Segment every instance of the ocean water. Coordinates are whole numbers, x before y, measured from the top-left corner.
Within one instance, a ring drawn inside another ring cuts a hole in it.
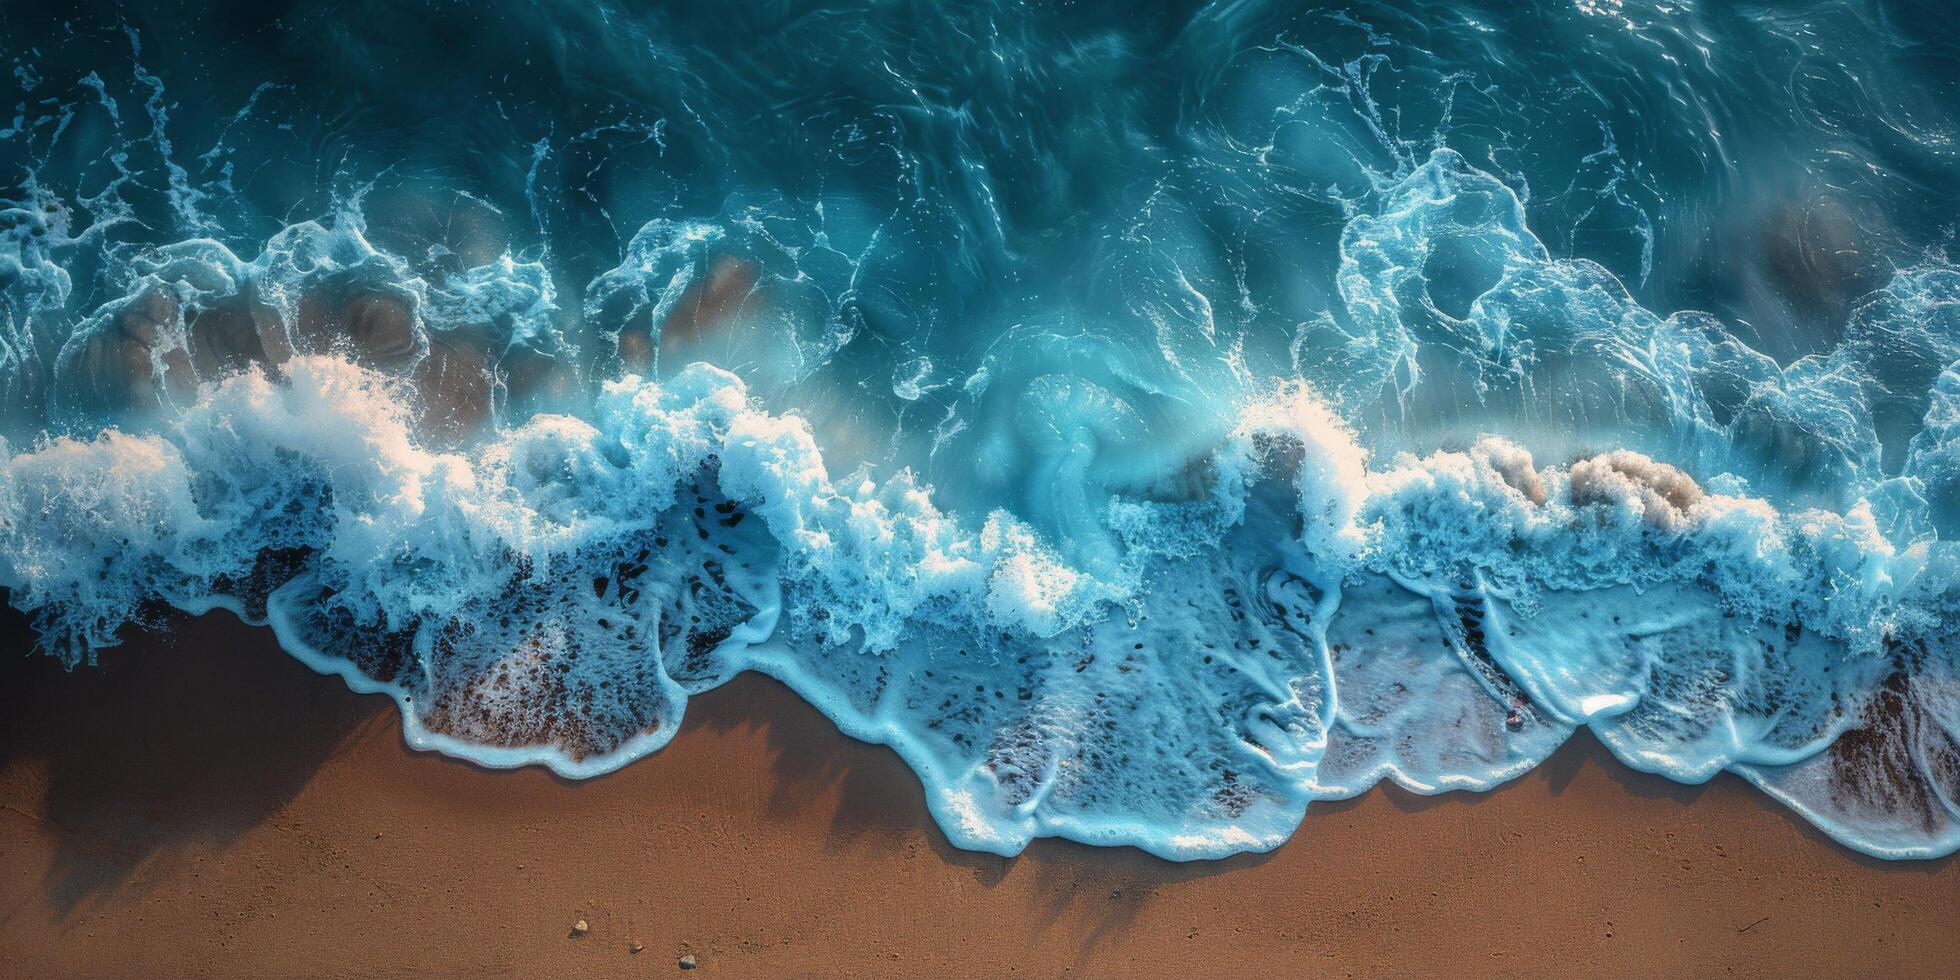
[[[385,2],[3,5],[0,236],[0,588],[34,620],[43,651],[83,670],[122,633],[221,608],[268,627],[291,656],[398,702],[409,742],[483,763],[597,777],[662,747],[696,696],[747,670],[778,677],[855,737],[892,746],[913,767],[953,844],[1010,855],[1047,835],[1195,860],[1278,846],[1313,804],[1391,781],[1420,793],[1487,789],[1528,771],[1584,726],[1627,765],[1694,784],[1731,770],[1849,846],[1883,858],[1931,858],[1960,847],[1960,190],[1960,24],[1941,3],[1592,0],[1361,3]]]

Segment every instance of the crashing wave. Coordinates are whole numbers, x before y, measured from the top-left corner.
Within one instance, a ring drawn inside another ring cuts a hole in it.
[[[1013,853],[1041,835],[1137,845],[1172,858],[1208,857],[1278,845],[1314,800],[1354,795],[1385,777],[1420,792],[1489,787],[1531,768],[1582,724],[1631,764],[1692,782],[1734,768],[1856,846],[1891,855],[1940,854],[1955,847],[1952,663],[1944,654],[1954,559],[1936,541],[1896,547],[1875,527],[1870,510],[1780,512],[1762,499],[1706,492],[1678,470],[1623,450],[1545,468],[1501,438],[1370,469],[1353,433],[1304,388],[1246,404],[1229,435],[1201,461],[1203,494],[1181,501],[1111,500],[1102,520],[1122,539],[1122,562],[1095,572],[1069,562],[1006,510],[975,521],[941,511],[913,478],[833,482],[805,424],[761,409],[734,375],[699,364],[660,382],[630,376],[604,384],[590,419],[544,414],[486,437],[466,455],[427,446],[416,433],[403,380],[337,357],[307,355],[219,379],[153,433],[51,439],[0,464],[4,580],[58,650],[78,659],[159,602],[194,612],[223,607],[272,627],[288,651],[399,702],[412,741],[496,766],[540,762],[570,776],[594,776],[657,748],[673,735],[687,699],[746,669],[777,675],[858,737],[894,745],[926,780],[935,813],[958,845]]]
[[[107,83],[89,74],[86,99],[0,133],[40,170],[85,111],[109,119],[111,176],[84,194],[28,181],[0,213],[0,518],[0,586],[71,666],[166,611],[232,610],[313,667],[397,701],[411,743],[481,762],[593,777],[656,750],[675,734],[688,699],[751,669],[782,679],[854,737],[893,746],[922,778],[933,813],[955,845],[1010,854],[1046,835],[1199,859],[1278,846],[1313,801],[1353,796],[1386,779],[1420,793],[1487,789],[1533,768],[1583,725],[1629,765],[1691,783],[1735,771],[1848,845],[1889,858],[1960,850],[1960,270],[1934,258],[1877,277],[1842,222],[1785,243],[1788,263],[1825,274],[1790,302],[1839,315],[1828,342],[1779,360],[1717,315],[1653,313],[1608,266],[1550,246],[1527,222],[1526,180],[1450,142],[1394,133],[1376,100],[1385,54],[1337,64],[1278,40],[1204,70],[1207,144],[1172,172],[1065,195],[1040,156],[997,195],[986,166],[1012,173],[1018,142],[960,135],[957,195],[916,179],[947,161],[894,165],[894,199],[844,180],[809,197],[748,189],[619,232],[591,177],[581,185],[613,238],[544,233],[573,195],[550,196],[543,172],[594,146],[669,149],[666,123],[618,122],[531,147],[522,191],[545,243],[512,253],[503,210],[467,194],[365,185],[270,235],[229,233],[236,148],[222,134],[199,182],[171,157],[161,80],[136,65],[151,124],[131,137]],[[1581,175],[1611,172],[1563,237],[1619,242],[1646,281],[1665,250],[1609,137]],[[836,145],[851,166],[884,173],[878,133],[854,123]],[[1137,57],[1115,43],[1029,68],[1064,73]],[[1079,147],[1091,162],[1158,153],[1141,139]],[[1203,18],[1179,43],[1198,45],[1231,25]],[[1455,92],[1462,77],[1432,71],[1416,89]],[[1105,210],[1077,223],[1068,196]]]

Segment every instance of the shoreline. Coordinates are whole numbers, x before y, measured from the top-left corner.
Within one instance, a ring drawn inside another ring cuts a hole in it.
[[[1694,787],[1624,768],[1583,732],[1537,769],[1490,793],[1423,797],[1381,786],[1354,800],[1315,804],[1293,839],[1273,852],[1179,865],[1135,851],[1042,840],[1014,859],[954,849],[930,821],[918,781],[890,749],[852,741],[779,683],[752,673],[693,701],[677,739],[663,751],[596,780],[569,781],[538,769],[492,770],[406,747],[389,700],[355,693],[277,650],[268,633],[217,614],[102,652],[102,667],[66,673],[46,656],[9,662],[0,693],[0,961],[0,976],[637,976],[675,972],[680,955],[719,975],[1237,973],[1278,968],[1317,974],[1650,975],[1935,974],[1959,958],[1960,862],[1886,862],[1849,851],[1731,774]],[[29,638],[18,614],[7,613],[0,634],[15,651]]]

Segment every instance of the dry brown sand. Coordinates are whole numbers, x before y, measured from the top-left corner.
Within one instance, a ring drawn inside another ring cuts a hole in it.
[[[404,747],[390,703],[354,694],[276,651],[264,633],[212,616],[167,641],[145,638],[104,654],[102,668],[65,674],[47,658],[28,658],[17,621],[0,638],[0,975],[27,977],[325,976],[588,977],[676,975],[686,953],[704,975],[1673,976],[1949,975],[1960,960],[1960,867],[1951,861],[1893,865],[1862,858],[1832,844],[1731,777],[1694,789],[1625,771],[1582,737],[1537,771],[1494,793],[1426,799],[1381,789],[1354,802],[1316,807],[1292,842],[1275,853],[1185,866],[1135,853],[1044,841],[1015,860],[954,851],[928,821],[917,782],[890,751],[849,741],[780,685],[751,677],[694,702],[686,728],[666,751],[606,778],[573,784],[540,771],[490,772]]]

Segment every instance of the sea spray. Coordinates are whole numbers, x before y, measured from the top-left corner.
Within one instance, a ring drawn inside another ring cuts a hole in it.
[[[1783,59],[1786,23],[1677,8],[1298,11],[1244,5],[1152,15],[902,4],[837,15],[525,8],[459,49],[421,12],[287,10],[294,24],[332,24],[335,45],[288,39],[276,64],[204,59],[196,24],[19,20],[17,104],[0,146],[18,178],[0,220],[0,582],[54,655],[80,666],[130,628],[167,628],[169,611],[232,610],[314,668],[397,701],[410,743],[484,763],[595,777],[665,745],[693,697],[752,669],[781,679],[855,737],[893,746],[924,782],[932,812],[955,845],[1010,854],[1047,835],[1198,859],[1278,846],[1316,800],[1353,796],[1386,779],[1420,793],[1487,789],[1532,769],[1582,725],[1629,765],[1690,783],[1735,771],[1845,843],[1881,857],[1934,857],[1960,848],[1960,695],[1957,691],[1960,276],[1941,251],[1959,178],[1945,154],[1949,113],[1914,96],[1922,67],[1873,57],[1883,25],[1838,23],[1840,78],[1806,61],[1770,90],[1732,52]],[[1861,95],[1877,130],[1832,109],[1853,77]]]

